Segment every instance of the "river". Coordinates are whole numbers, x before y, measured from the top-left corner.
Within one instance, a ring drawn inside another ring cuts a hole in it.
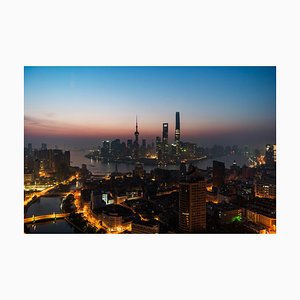
[[[38,216],[41,215],[51,214],[54,212],[59,213],[63,212],[60,207],[61,203],[61,197],[42,197],[35,201],[29,205],[25,212],[25,218],[32,217],[32,215]],[[31,233],[74,233],[75,231],[73,227],[69,223],[63,219],[60,219],[55,221],[39,222],[38,223],[25,225],[28,232]]]
[[[76,166],[80,167],[84,164],[86,164],[88,170],[95,174],[110,174],[116,170],[116,163],[105,163],[86,158],[85,155],[90,151],[78,150],[71,150],[71,166]],[[241,167],[245,164],[245,165],[249,165],[247,157],[240,155],[227,155],[229,156],[224,156],[213,159],[205,159],[194,164],[201,169],[205,169],[208,167],[212,167],[213,160],[217,160],[225,163],[225,168],[230,168],[234,161],[236,161],[237,165]],[[134,164],[118,163],[117,168],[118,172],[124,173],[131,172],[134,168]],[[178,170],[180,166],[176,165],[169,165],[163,168],[170,170]],[[156,167],[152,165],[144,165],[144,170],[148,173]]]

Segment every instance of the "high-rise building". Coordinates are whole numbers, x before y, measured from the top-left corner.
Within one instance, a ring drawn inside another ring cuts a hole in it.
[[[261,198],[276,199],[276,179],[272,177],[262,177],[261,179],[257,179],[254,186],[255,196]]]
[[[169,144],[168,143],[168,123],[163,123],[163,127],[162,138],[163,143]]]
[[[158,159],[160,160],[162,156],[162,150],[161,139],[160,137],[156,137],[156,154]]]
[[[65,162],[68,167],[70,166],[70,151],[65,151],[64,154],[64,158]]]
[[[186,180],[182,180],[179,185],[179,231],[183,233],[200,233],[206,231],[206,182],[203,177],[200,176],[198,172],[194,170],[187,173]]]
[[[217,161],[213,161],[213,186],[219,188],[224,184],[225,176],[225,164],[222,162]]]
[[[163,158],[166,159],[166,157],[169,151],[168,136],[168,123],[163,123],[162,141],[162,148]]]
[[[179,112],[176,112],[175,129],[175,147],[176,155],[178,156],[180,153],[180,116]]]
[[[176,112],[176,117],[175,132],[175,144],[178,144],[180,141],[180,116],[179,112]]]
[[[103,141],[103,144],[101,150],[101,157],[105,158],[109,158],[111,150],[110,143],[110,142],[108,139],[107,141]]]
[[[41,151],[42,150],[47,150],[47,144],[46,143],[42,143]]]

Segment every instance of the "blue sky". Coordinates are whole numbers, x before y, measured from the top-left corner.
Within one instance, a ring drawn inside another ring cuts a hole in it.
[[[172,142],[176,110],[180,112],[182,139],[194,141],[204,145],[221,144],[249,144],[258,145],[275,142],[276,102],[276,67],[270,67],[25,67],[25,140],[71,140],[98,140],[104,138],[132,138],[134,129],[135,116],[138,115],[140,135],[150,141],[161,134],[163,121],[169,123],[169,135]]]

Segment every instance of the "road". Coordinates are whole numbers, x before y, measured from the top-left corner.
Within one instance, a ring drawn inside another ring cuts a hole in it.
[[[75,176],[71,176],[70,178],[62,182],[57,183],[57,184],[43,190],[39,192],[33,192],[28,198],[24,200],[24,206],[26,206],[32,201],[36,198],[33,197],[40,197],[45,195],[50,191],[57,187],[61,184],[67,184],[74,180],[77,177]]]

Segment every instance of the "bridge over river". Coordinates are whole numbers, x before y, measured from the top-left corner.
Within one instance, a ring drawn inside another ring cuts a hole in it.
[[[37,222],[46,220],[50,220],[55,219],[53,220],[60,219],[70,216],[70,213],[62,213],[60,214],[54,213],[52,214],[51,214],[36,216],[33,215],[33,216],[29,218],[24,218],[24,224],[28,224]]]

